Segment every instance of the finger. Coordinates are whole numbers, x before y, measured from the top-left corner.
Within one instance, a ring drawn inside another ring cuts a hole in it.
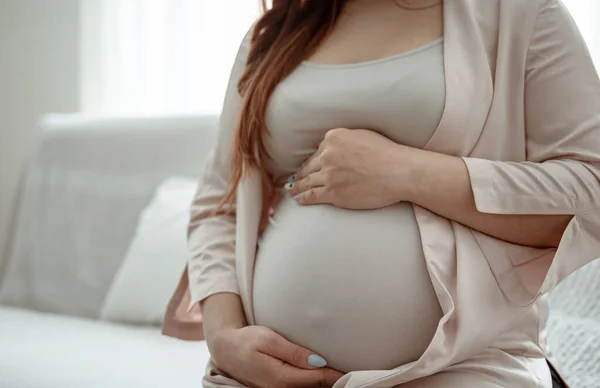
[[[322,161],[320,155],[320,150],[309,159],[295,175],[295,180],[299,180],[322,169]]]
[[[313,188],[318,187],[325,186],[325,180],[324,175],[321,171],[317,171],[293,183],[288,183],[285,187],[291,195],[295,196],[296,195],[309,190]]]
[[[283,196],[281,191],[280,190],[276,190],[275,193],[274,197],[273,197],[271,206],[269,210],[269,216],[273,216],[275,214],[275,210],[277,207]]]
[[[331,387],[345,374],[330,368],[324,368],[312,370],[305,370],[297,368],[291,365],[285,365],[281,376],[284,381],[277,383],[283,383],[286,385],[297,388]]]
[[[261,343],[257,349],[260,352],[285,362],[296,367],[304,369],[323,368],[327,363],[325,359],[311,351],[305,348],[295,344],[289,341],[279,334],[273,333],[269,340]]]
[[[300,193],[294,196],[295,201],[302,205],[328,204],[332,203],[332,199],[329,191],[324,185],[319,187],[314,187],[306,191]]]
[[[322,369],[315,371],[322,373],[322,386],[327,387],[332,387],[336,382],[342,378],[345,374],[337,370],[330,368],[322,368]]]
[[[320,156],[320,155],[323,151],[325,147],[325,140],[321,141],[317,149],[302,165],[302,167],[306,166],[312,160]]]

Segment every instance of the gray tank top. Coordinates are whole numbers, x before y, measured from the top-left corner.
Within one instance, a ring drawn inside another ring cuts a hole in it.
[[[314,153],[327,130],[339,127],[354,129],[368,129],[376,131],[398,143],[420,148],[424,147],[435,131],[440,121],[445,104],[445,83],[443,59],[443,40],[439,39],[416,49],[383,59],[353,64],[330,65],[305,62],[280,84],[273,94],[267,116],[267,122],[272,135],[268,140],[268,148],[274,160],[273,172],[277,176],[293,174],[304,160]]]
[[[254,272],[253,301],[257,324],[270,327],[294,342],[317,352],[328,360],[330,366],[345,372],[354,370],[389,369],[417,360],[430,342],[442,313],[426,267],[419,231],[411,204],[401,203],[377,210],[353,211],[325,205],[302,207],[285,193],[260,241]],[[344,65],[329,65],[304,62],[274,91],[267,114],[267,122],[272,135],[265,140],[273,161],[270,167],[276,178],[283,183],[316,150],[328,130],[339,127],[374,130],[398,143],[421,148],[429,141],[439,124],[445,105],[445,86],[442,39],[407,52],[380,60]]]

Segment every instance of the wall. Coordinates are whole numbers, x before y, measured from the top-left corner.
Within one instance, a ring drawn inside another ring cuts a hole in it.
[[[79,14],[79,0],[0,0],[0,273],[7,249],[10,228],[20,176],[27,156],[33,145],[35,124],[39,116],[47,112],[70,112],[77,111],[79,107]]]
[[[600,15],[600,2],[597,0],[563,0],[579,27],[582,34],[585,39],[594,59],[597,68],[600,69],[600,25],[598,22]]]

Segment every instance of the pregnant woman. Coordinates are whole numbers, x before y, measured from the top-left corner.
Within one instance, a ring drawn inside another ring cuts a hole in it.
[[[212,356],[204,382],[204,387],[384,387],[431,388],[552,387],[543,341],[547,314],[546,293],[574,271],[600,255],[600,83],[585,44],[560,0],[275,0],[242,43],[233,71],[221,119],[218,140],[193,204],[189,233],[189,307],[202,309],[204,332]]]

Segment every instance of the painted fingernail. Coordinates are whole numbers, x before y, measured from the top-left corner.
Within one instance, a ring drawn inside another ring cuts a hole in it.
[[[325,359],[315,354],[311,354],[308,358],[308,364],[313,367],[320,367],[318,368],[324,367],[328,364],[327,363]]]
[[[287,182],[284,186],[285,189],[287,190],[291,190],[293,187],[294,183],[290,182],[288,184]]]
[[[300,195],[297,195],[293,197],[294,200],[298,202],[299,201],[301,197]]]
[[[290,176],[288,180],[289,183],[292,183],[296,182],[297,178],[297,176],[298,175],[294,174]]]

